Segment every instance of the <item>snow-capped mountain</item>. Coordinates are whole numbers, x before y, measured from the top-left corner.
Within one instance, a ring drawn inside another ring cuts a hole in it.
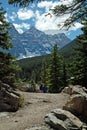
[[[17,57],[19,59],[27,57],[31,57],[43,55],[48,54],[51,52],[54,45],[54,44],[58,44],[58,47],[61,48],[70,42],[70,39],[66,37],[66,35],[64,33],[52,35],[48,35],[43,32],[40,31],[33,27],[28,30],[22,34],[19,34],[12,24],[11,25],[9,32],[12,38],[11,42],[12,42],[14,47],[8,51]]]

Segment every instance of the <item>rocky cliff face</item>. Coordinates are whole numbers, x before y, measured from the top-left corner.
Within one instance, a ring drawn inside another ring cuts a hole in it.
[[[48,54],[50,53],[54,45],[54,44],[58,44],[58,47],[61,48],[66,45],[66,44],[70,42],[70,39],[66,37],[66,35],[64,33],[52,35],[48,35],[43,32],[40,31],[33,27],[28,30],[22,34],[19,34],[16,30],[12,24],[9,31],[9,32],[12,37],[12,41],[10,42],[12,42],[14,47],[13,48],[9,50],[12,54],[17,56],[20,60],[20,58],[29,57],[38,56]]]

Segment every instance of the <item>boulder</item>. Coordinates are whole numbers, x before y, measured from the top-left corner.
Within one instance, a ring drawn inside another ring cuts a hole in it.
[[[87,119],[87,89],[79,85],[74,85],[76,86],[71,85],[68,87],[64,88],[63,92],[71,95],[70,98],[63,107],[63,109],[67,110],[71,112],[76,115],[79,115],[84,116],[82,117]]]
[[[73,87],[71,86],[67,87],[66,87],[61,91],[63,92],[71,95],[72,93],[72,91]]]
[[[63,92],[71,95],[74,94],[82,94],[87,92],[87,89],[86,89],[83,87],[79,85],[74,85],[76,86],[70,85],[69,87],[65,87],[62,91]]]
[[[12,90],[10,86],[1,82],[0,83],[0,111],[14,111],[18,110],[20,102],[21,97],[20,94],[19,95],[16,91]]]
[[[58,130],[81,130],[81,129],[83,126],[83,124],[78,118],[68,111],[60,109],[56,109],[52,111],[50,112],[52,113],[47,114],[45,117],[45,122],[51,127]]]
[[[83,94],[87,92],[83,91],[87,89],[83,89],[85,88],[79,85],[76,85],[72,87],[72,94],[80,94],[85,95]]]
[[[81,114],[83,110],[83,107],[84,97],[79,94],[77,95],[72,95],[65,105],[64,104],[63,109],[71,111],[73,113],[77,111],[78,111],[78,114]]]
[[[25,84],[25,85],[18,86],[17,88],[22,91],[27,92],[36,92],[36,86],[33,86],[29,84]]]

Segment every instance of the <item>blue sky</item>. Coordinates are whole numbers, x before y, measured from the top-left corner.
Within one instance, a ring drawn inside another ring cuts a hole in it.
[[[7,0],[1,0],[2,4],[2,5],[6,11],[6,14],[5,14],[7,21],[13,24],[19,33],[22,33],[28,29],[30,29],[31,26],[35,26],[37,29],[49,34],[49,33],[53,34],[57,33],[61,33],[64,32],[69,38],[73,39],[77,36],[82,33],[80,29],[82,26],[80,23],[76,22],[74,27],[73,25],[68,31],[65,31],[65,29],[61,30],[60,29],[58,26],[58,24],[62,24],[60,25],[62,26],[64,22],[69,16],[70,15],[66,15],[59,17],[55,17],[50,10],[51,9],[52,9],[57,5],[62,3],[65,4],[69,4],[73,1],[71,0],[59,0],[61,1],[55,0],[47,0],[37,3],[39,4],[34,3],[29,5],[29,6],[24,8],[16,7],[12,5],[9,5],[7,2]],[[48,14],[50,15],[47,15]]]

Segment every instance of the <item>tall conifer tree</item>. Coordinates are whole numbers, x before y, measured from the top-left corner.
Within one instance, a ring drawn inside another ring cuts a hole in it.
[[[60,73],[61,63],[60,56],[58,52],[57,44],[56,44],[53,49],[52,53],[51,54],[49,66],[48,70],[47,79],[47,85],[49,89],[49,92],[54,93],[60,92],[61,82],[61,78]]]
[[[9,27],[9,25],[6,21],[4,14],[5,14],[4,10],[1,6],[1,3],[0,6],[0,80],[5,83],[10,84],[12,86],[15,80],[15,72],[17,67],[14,63],[13,60],[14,60],[13,56],[9,53],[8,52],[8,48],[9,50],[12,46],[12,44],[10,42],[10,37],[8,33]]]
[[[67,86],[68,85],[67,76],[67,66],[65,62],[65,60],[63,60],[63,71],[62,78],[63,88]]]
[[[45,84],[46,84],[47,71],[47,67],[45,59],[42,61],[42,62],[41,75],[40,73],[41,82]]]
[[[73,65],[74,67],[73,66],[74,74],[74,84],[79,84],[87,88],[87,22],[86,20],[83,24],[84,26],[82,28],[83,34],[79,36],[78,35],[77,42],[78,46],[76,50],[77,51],[77,55],[74,61]]]

